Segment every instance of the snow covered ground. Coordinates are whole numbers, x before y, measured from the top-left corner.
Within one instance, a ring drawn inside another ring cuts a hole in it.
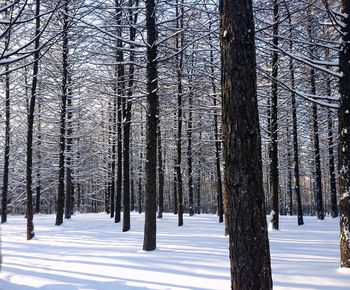
[[[222,290],[230,288],[228,252],[228,239],[223,234],[223,225],[217,223],[217,218],[213,215],[198,215],[190,218],[185,216],[185,226],[177,228],[177,217],[171,214],[165,214],[164,220],[158,220],[157,250],[152,252],[142,252],[144,215],[132,213],[132,231],[125,233],[121,233],[121,224],[116,224],[105,214],[78,214],[58,228],[54,226],[55,217],[51,215],[39,215],[34,218],[36,238],[29,242],[25,240],[25,219],[21,216],[10,216],[7,223],[1,226],[2,237],[3,267],[0,276],[0,290],[29,290],[33,289],[52,290],[95,290],[188,289],[200,290],[209,289]],[[271,249],[274,289],[299,289],[350,290],[350,271],[339,270],[338,231],[338,220],[328,218],[322,222],[317,222],[315,217],[305,217],[306,226],[296,227],[296,217],[281,217],[280,230],[269,232]]]

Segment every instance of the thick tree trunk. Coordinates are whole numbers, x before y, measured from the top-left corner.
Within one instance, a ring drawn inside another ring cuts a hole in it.
[[[339,84],[340,96],[341,94],[340,107],[338,112],[339,122],[339,136],[338,159],[339,183],[339,205],[340,227],[340,261],[341,267],[350,268],[350,17],[350,0],[341,0],[341,12],[346,16],[343,20],[344,25],[342,29],[342,44],[339,58],[340,70],[342,74]]]
[[[277,83],[278,71],[278,53],[275,49],[272,54],[272,86],[271,109],[271,143],[270,147],[271,151],[270,176],[271,184],[270,190],[272,203],[271,214],[271,219],[272,227],[277,230],[279,229],[279,182],[278,159],[278,94],[278,87]],[[273,0],[273,43],[274,47],[278,47],[279,11],[279,0]]]
[[[229,238],[231,270],[231,288],[243,290],[258,289],[272,289],[269,243],[268,239],[263,189],[261,145],[257,104],[256,77],[256,59],[255,52],[253,10],[251,0],[223,0],[220,5],[221,11],[221,33],[222,72],[223,114],[223,152],[225,168],[224,182],[227,223]]]
[[[147,120],[146,143],[146,163],[145,174],[146,178],[145,185],[145,218],[144,237],[143,250],[148,251],[156,250],[156,214],[157,210],[156,199],[156,180],[157,158],[157,124],[158,120],[157,113],[158,96],[157,92],[158,86],[157,55],[157,48],[156,9],[156,5],[154,0],[146,0],[146,18],[147,44]]]

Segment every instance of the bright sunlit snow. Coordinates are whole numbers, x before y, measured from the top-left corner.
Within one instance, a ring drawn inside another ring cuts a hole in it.
[[[230,277],[228,255],[228,238],[224,236],[224,226],[218,223],[215,215],[198,215],[190,218],[185,216],[185,224],[182,228],[177,227],[177,217],[172,214],[165,214],[164,219],[157,222],[158,250],[151,252],[142,252],[144,214],[132,213],[132,231],[125,233],[121,232],[121,224],[116,224],[105,214],[78,214],[59,227],[54,226],[55,217],[51,215],[39,215],[34,218],[36,236],[33,241],[26,241],[25,229],[26,221],[23,216],[9,216],[8,222],[2,226],[2,241],[3,265],[0,277],[0,290],[28,290],[32,289],[53,290],[81,290],[190,289],[198,290],[211,289],[221,290],[230,288]],[[339,220],[329,218],[319,223],[315,217],[305,217],[305,226],[297,227],[296,217],[281,217],[280,226],[281,230],[269,232],[271,249],[274,289],[322,289],[326,290],[349,289],[350,281],[350,271],[339,269],[339,252],[338,240]]]

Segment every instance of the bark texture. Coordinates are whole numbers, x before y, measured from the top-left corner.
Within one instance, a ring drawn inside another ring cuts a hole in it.
[[[271,108],[271,122],[270,126],[271,132],[270,158],[271,156],[270,171],[270,190],[272,203],[271,214],[271,222],[274,229],[279,230],[279,182],[278,159],[278,93],[278,87],[277,83],[278,71],[278,53],[275,49],[272,54],[272,85]],[[273,43],[274,47],[278,47],[279,11],[279,1],[273,0]]]
[[[147,44],[147,115],[146,146],[146,150],[145,183],[145,218],[144,237],[143,250],[148,251],[153,251],[156,247],[156,214],[157,208],[156,201],[157,181],[156,183],[157,163],[157,111],[158,97],[157,92],[158,84],[157,59],[157,46],[156,42],[157,38],[156,21],[156,6],[154,0],[146,0],[146,18]]]
[[[225,167],[224,181],[225,207],[227,215],[227,227],[229,234],[230,257],[231,267],[231,288],[243,290],[260,289],[272,289],[269,243],[268,240],[264,201],[260,135],[257,105],[256,80],[256,61],[254,37],[254,28],[252,0],[223,0],[220,5],[221,13],[221,35],[223,111],[223,152]]]
[[[344,25],[342,29],[342,44],[340,54],[340,70],[343,74],[340,80],[339,86],[341,98],[340,107],[338,112],[339,122],[339,140],[338,155],[339,177],[339,205],[340,227],[340,247],[341,267],[345,267],[350,268],[350,19],[348,15],[350,15],[350,0],[341,0],[341,12],[348,17],[343,19]]]

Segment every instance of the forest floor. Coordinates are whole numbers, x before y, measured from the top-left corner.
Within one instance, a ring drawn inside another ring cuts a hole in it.
[[[218,223],[215,215],[197,215],[192,218],[185,216],[184,227],[177,227],[177,217],[172,214],[165,214],[163,219],[157,221],[157,250],[152,252],[142,252],[144,214],[131,213],[132,230],[125,233],[121,232],[122,224],[116,224],[105,214],[75,214],[71,220],[66,220],[62,226],[54,226],[55,215],[36,215],[34,219],[36,236],[33,241],[26,241],[25,227],[26,221],[23,216],[9,216],[7,223],[1,226],[3,261],[2,271],[0,275],[0,290],[6,290],[98,290],[185,289],[202,290],[209,289],[222,290],[230,288],[230,278],[228,254],[228,238],[224,236],[224,225]],[[274,289],[299,289],[348,290],[350,283],[350,270],[339,270],[338,224],[340,220],[327,217],[325,221],[317,222],[315,217],[305,217],[305,225],[298,228],[296,217],[282,217],[280,221],[280,231],[269,231],[272,262]]]

